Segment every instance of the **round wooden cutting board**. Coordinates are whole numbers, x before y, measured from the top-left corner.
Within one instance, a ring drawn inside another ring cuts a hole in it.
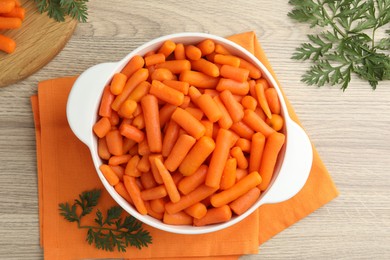
[[[78,22],[68,17],[65,22],[58,22],[48,17],[46,13],[40,14],[37,9],[35,1],[27,0],[22,0],[22,5],[26,10],[26,16],[21,28],[14,30],[0,30],[0,34],[10,37],[16,41],[17,45],[15,52],[10,55],[0,51],[0,87],[3,87],[23,79],[29,76],[41,68],[54,58],[63,48],[72,35]]]

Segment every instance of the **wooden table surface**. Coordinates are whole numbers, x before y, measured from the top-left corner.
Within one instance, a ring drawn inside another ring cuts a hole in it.
[[[344,92],[335,87],[309,87],[300,82],[300,77],[309,65],[289,59],[295,48],[306,39],[306,34],[310,32],[309,26],[295,23],[286,16],[291,7],[284,1],[187,1],[137,1],[118,0],[114,1],[89,1],[89,23],[79,24],[71,40],[55,59],[38,72],[23,81],[0,89],[0,259],[43,259],[43,254],[39,246],[37,184],[34,127],[29,97],[37,92],[37,83],[46,79],[79,74],[92,65],[103,62],[118,60],[142,43],[162,35],[184,31],[205,32],[223,36],[252,30],[256,32],[266,52],[286,94],[295,109],[312,141],[318,150],[340,192],[339,197],[262,245],[259,255],[243,256],[242,259],[390,259],[390,81],[382,82],[376,91],[372,91],[368,84],[354,77],[348,89]]]

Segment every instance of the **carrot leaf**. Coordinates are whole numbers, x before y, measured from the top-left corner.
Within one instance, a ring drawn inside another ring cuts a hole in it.
[[[47,12],[48,16],[59,22],[63,22],[67,16],[68,16],[80,22],[87,22],[88,12],[87,2],[90,0],[34,0],[40,13],[44,13]]]

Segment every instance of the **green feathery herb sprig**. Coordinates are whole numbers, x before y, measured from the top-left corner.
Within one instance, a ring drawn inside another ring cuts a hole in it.
[[[65,17],[68,16],[81,22],[87,22],[88,11],[87,4],[88,0],[34,0],[37,5],[39,13],[47,12],[48,16],[59,22],[65,21]]]
[[[68,202],[59,204],[60,215],[62,215],[68,222],[77,222],[79,229],[88,229],[86,241],[90,244],[94,244],[96,248],[114,252],[115,246],[119,252],[126,252],[127,246],[132,246],[140,249],[152,243],[152,238],[149,232],[142,227],[142,223],[132,216],[127,216],[123,219],[121,216],[123,211],[121,207],[117,206],[114,206],[107,210],[105,217],[99,209],[96,212],[95,225],[83,225],[81,221],[83,217],[91,213],[97,204],[101,194],[101,190],[93,190],[89,191],[86,191],[80,194],[78,199],[71,205]]]
[[[345,90],[350,82],[352,73],[356,74],[361,78],[368,81],[374,91],[379,81],[390,80],[390,29],[386,30],[386,37],[376,41],[375,37],[378,30],[390,23],[390,0],[369,0],[365,1],[357,0],[290,0],[289,3],[294,6],[288,16],[299,22],[309,23],[311,27],[322,27],[323,31],[315,35],[308,35],[309,42],[301,45],[291,57],[296,60],[310,60],[314,63],[311,67],[302,77],[302,81],[310,85],[322,86],[326,84],[335,85],[341,85],[341,89]]]

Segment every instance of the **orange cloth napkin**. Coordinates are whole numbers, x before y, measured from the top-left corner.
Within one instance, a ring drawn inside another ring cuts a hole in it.
[[[63,260],[72,259],[97,258],[128,258],[135,259],[139,258],[188,259],[198,258],[207,259],[236,259],[243,254],[254,254],[258,252],[258,246],[276,234],[309,214],[337,196],[338,192],[318,154],[315,148],[313,166],[308,181],[302,190],[294,197],[287,201],[272,205],[264,205],[243,221],[225,230],[203,235],[182,235],[169,233],[145,226],[150,232],[153,238],[153,244],[141,250],[129,247],[126,253],[107,252],[88,245],[86,241],[86,230],[77,228],[77,224],[67,222],[59,215],[58,204],[62,202],[72,202],[82,191],[99,188],[103,191],[98,207],[103,211],[116,203],[105,190],[96,173],[87,147],[75,137],[68,125],[66,117],[66,104],[68,95],[76,77],[72,77],[49,80],[39,83],[37,96],[31,97],[36,131],[40,226],[41,242],[44,252],[45,259],[59,259]],[[241,45],[256,55],[270,71],[274,74],[270,65],[253,31],[228,37],[229,39]],[[287,101],[291,117],[298,122],[297,117],[291,106]]]

